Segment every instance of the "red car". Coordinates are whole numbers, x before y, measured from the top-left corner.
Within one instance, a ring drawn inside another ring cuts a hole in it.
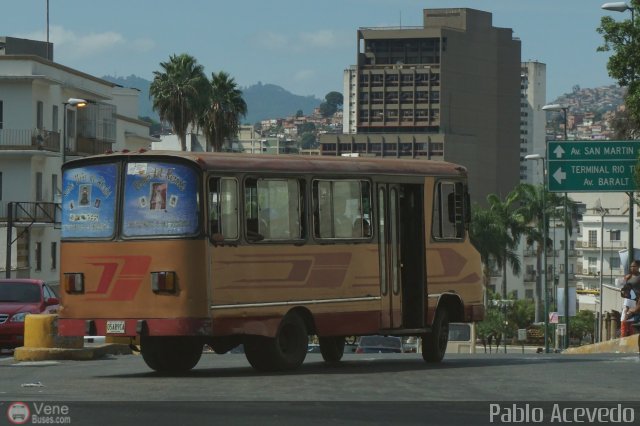
[[[24,323],[26,315],[30,314],[51,313],[56,313],[59,305],[59,299],[50,287],[43,280],[29,279],[0,279],[0,349],[11,349],[24,345]]]

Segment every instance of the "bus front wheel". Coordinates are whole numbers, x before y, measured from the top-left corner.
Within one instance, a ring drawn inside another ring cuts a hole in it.
[[[203,349],[203,343],[199,338],[184,336],[141,336],[141,354],[146,364],[152,369],[159,372],[184,372],[192,369],[199,362]]]
[[[446,351],[448,341],[449,327],[448,311],[442,308],[437,310],[435,318],[432,327],[432,331],[426,334],[422,340],[422,354],[424,361],[432,363],[438,363],[443,359]]]
[[[319,337],[319,342],[321,354],[325,362],[332,364],[339,362],[342,358],[344,353],[345,343],[345,338],[341,336],[339,337]]]
[[[308,334],[306,326],[302,318],[297,313],[289,313],[282,319],[275,338],[271,338],[260,336],[251,336],[246,339],[245,344],[245,354],[248,361],[256,370],[263,371],[274,371],[293,370],[299,367],[304,361],[308,348]]]

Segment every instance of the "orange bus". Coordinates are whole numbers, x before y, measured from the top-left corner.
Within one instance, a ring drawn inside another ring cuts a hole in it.
[[[59,333],[70,336],[95,335],[139,337],[142,356],[151,369],[159,371],[186,371],[198,364],[204,343],[222,354],[243,343],[248,363],[262,371],[297,369],[305,359],[309,335],[318,335],[323,360],[333,364],[342,358],[346,336],[378,334],[422,337],[424,361],[440,362],[446,351],[449,321],[462,322],[480,321],[484,315],[481,263],[467,235],[470,213],[466,168],[449,163],[423,160],[252,155],[212,153],[144,151],[113,153],[70,161],[64,165],[61,230],[61,300]]]

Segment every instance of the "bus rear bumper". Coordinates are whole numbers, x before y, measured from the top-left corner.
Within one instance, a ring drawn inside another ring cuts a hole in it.
[[[98,319],[69,319],[59,318],[58,323],[58,333],[62,336],[110,336],[135,337],[140,335],[161,336],[212,336],[212,323],[210,318],[182,318],[160,319],[122,319],[118,320]]]

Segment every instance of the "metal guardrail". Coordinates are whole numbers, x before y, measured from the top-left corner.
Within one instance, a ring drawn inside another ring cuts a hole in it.
[[[0,129],[0,150],[13,150],[17,149],[30,150],[45,150],[58,152],[60,149],[60,142],[61,138],[60,133],[46,130],[30,129]]]
[[[1,217],[5,219],[9,217],[10,212],[13,223],[25,223],[23,222],[33,223],[37,222],[42,223],[56,223],[57,212],[61,207],[60,203],[48,202],[11,202],[9,203],[1,203],[0,208],[2,213]]]
[[[613,241],[604,241],[604,250],[617,249],[622,249],[627,248],[627,241],[615,240]],[[576,243],[576,248],[589,249],[600,249],[601,246],[596,242],[590,242],[577,240]]]

